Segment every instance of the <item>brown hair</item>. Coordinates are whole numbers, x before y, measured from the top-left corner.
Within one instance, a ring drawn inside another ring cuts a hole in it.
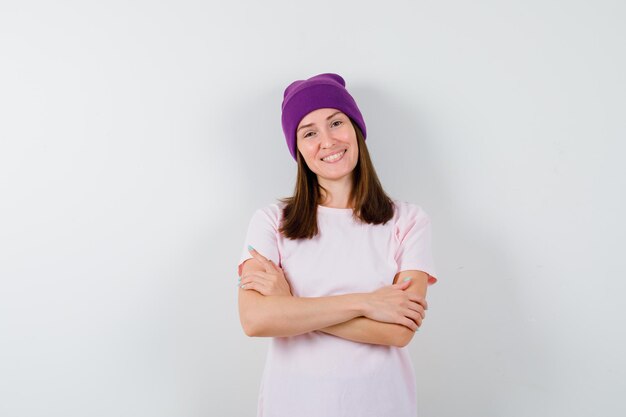
[[[359,154],[358,161],[352,173],[352,190],[349,198],[353,205],[353,217],[363,222],[373,224],[384,224],[394,216],[394,205],[392,199],[385,193],[379,180],[371,160],[361,130],[350,118],[351,125],[355,128]],[[282,219],[279,231],[286,237],[290,239],[311,238],[315,237],[319,231],[317,223],[317,207],[321,198],[320,188],[324,188],[318,183],[317,175],[310,170],[303,158],[299,150],[296,150],[298,168],[295,188],[293,196],[279,199],[282,203],[286,203],[282,213]]]

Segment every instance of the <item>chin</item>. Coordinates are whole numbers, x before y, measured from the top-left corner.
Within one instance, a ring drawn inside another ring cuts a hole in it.
[[[336,171],[334,172],[330,172],[327,170],[323,170],[323,169],[315,173],[319,176],[329,180],[337,180],[345,177],[351,175],[354,170],[354,166],[352,169],[347,169],[340,172]]]

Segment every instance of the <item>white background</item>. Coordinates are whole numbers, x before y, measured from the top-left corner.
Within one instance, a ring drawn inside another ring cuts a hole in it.
[[[383,186],[392,197],[421,205],[433,219],[433,247],[440,281],[429,289],[429,315],[410,345],[417,375],[420,416],[625,416],[624,248],[626,104],[626,7],[622,1],[483,1],[292,2],[122,1],[2,1],[0,14],[0,416],[127,417],[255,416],[257,395],[268,339],[245,337],[237,313],[236,266],[252,211],[292,192],[296,166],[287,149],[280,124],[282,93],[290,82],[324,72],[339,72],[362,110],[368,129],[367,143]]]

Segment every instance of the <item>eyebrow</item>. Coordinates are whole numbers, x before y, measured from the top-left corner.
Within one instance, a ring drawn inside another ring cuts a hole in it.
[[[311,124],[304,125],[299,128],[298,128],[296,133],[300,131],[301,129],[312,126],[315,123],[309,123]],[[326,118],[327,121],[336,115],[343,112],[339,111],[337,111]]]

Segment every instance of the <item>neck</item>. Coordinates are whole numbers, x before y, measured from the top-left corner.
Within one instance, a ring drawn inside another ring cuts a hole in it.
[[[351,202],[349,201],[352,188],[351,178],[350,176],[346,176],[337,180],[328,180],[318,177],[318,183],[328,191],[321,190],[320,204],[324,206],[335,208],[352,208]]]

